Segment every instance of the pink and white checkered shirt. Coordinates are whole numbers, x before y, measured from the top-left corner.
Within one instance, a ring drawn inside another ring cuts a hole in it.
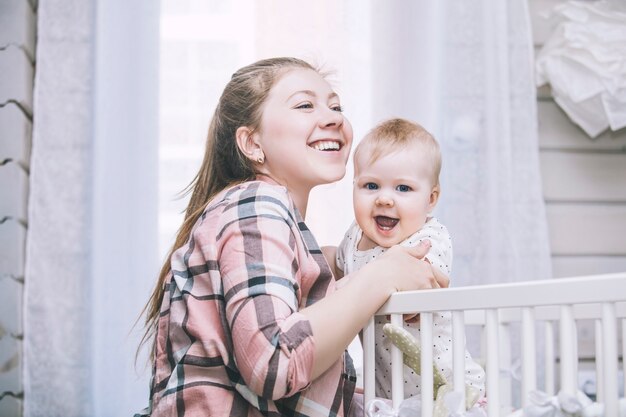
[[[310,323],[297,311],[316,302],[335,290],[335,281],[316,241],[303,221],[286,189],[264,176],[255,181],[247,182],[223,191],[212,200],[195,226],[187,243],[171,256],[171,276],[166,285],[157,331],[150,407],[145,411],[153,416],[347,416],[354,391],[356,375],[347,352],[317,380],[311,381],[315,342]]]

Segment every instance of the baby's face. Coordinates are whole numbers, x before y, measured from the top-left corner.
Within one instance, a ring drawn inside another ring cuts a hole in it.
[[[431,177],[432,163],[425,154],[409,147],[381,157],[373,163],[369,163],[369,152],[362,152],[355,162],[355,176],[353,192],[353,201],[356,220],[363,232],[363,236],[358,245],[359,250],[367,250],[375,246],[390,247],[401,242],[416,232],[422,227],[437,201],[439,193],[438,186],[433,186]]]

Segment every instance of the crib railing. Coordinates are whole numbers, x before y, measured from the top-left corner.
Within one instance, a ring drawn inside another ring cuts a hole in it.
[[[503,366],[510,370],[509,323],[521,323],[521,392],[522,406],[527,404],[529,392],[537,388],[537,367],[535,329],[537,322],[545,322],[545,357],[544,382],[546,394],[552,395],[558,392],[575,395],[577,389],[578,359],[576,320],[591,319],[595,321],[595,354],[598,401],[604,403],[606,416],[618,416],[618,320],[621,321],[622,337],[626,337],[626,273],[490,285],[395,293],[375,315],[390,315],[392,324],[402,326],[402,314],[420,313],[422,417],[431,416],[433,408],[432,333],[432,313],[439,311],[451,311],[453,331],[453,387],[464,396],[464,345],[466,325],[479,325],[484,327],[483,342],[486,378],[487,412],[489,417],[499,416],[501,406],[511,405],[511,384],[502,383],[501,370]],[[364,369],[364,396],[366,404],[373,398],[375,389],[374,322],[373,317],[363,331]],[[404,398],[402,353],[394,346],[392,350],[392,404],[396,409]],[[555,326],[558,326],[559,373],[558,390],[555,368]],[[626,356],[626,343],[622,343],[622,365]],[[623,382],[626,388],[626,369]]]

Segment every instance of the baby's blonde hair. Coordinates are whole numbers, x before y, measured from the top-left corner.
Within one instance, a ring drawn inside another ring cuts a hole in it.
[[[382,122],[369,131],[356,147],[353,156],[355,173],[358,173],[358,166],[357,162],[360,156],[365,152],[369,152],[369,157],[368,164],[372,164],[382,157],[399,150],[407,148],[411,145],[418,145],[420,152],[426,152],[428,160],[432,161],[432,170],[431,177],[433,186],[439,185],[439,178],[442,160],[439,145],[435,139],[427,130],[417,123],[401,118],[394,118]]]

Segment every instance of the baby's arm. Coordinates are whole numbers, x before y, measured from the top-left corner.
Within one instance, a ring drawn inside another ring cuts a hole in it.
[[[343,272],[338,266],[336,261],[337,251],[337,246],[322,246],[321,250],[327,262],[330,267],[334,277],[335,277],[335,280],[340,280],[343,276]]]

